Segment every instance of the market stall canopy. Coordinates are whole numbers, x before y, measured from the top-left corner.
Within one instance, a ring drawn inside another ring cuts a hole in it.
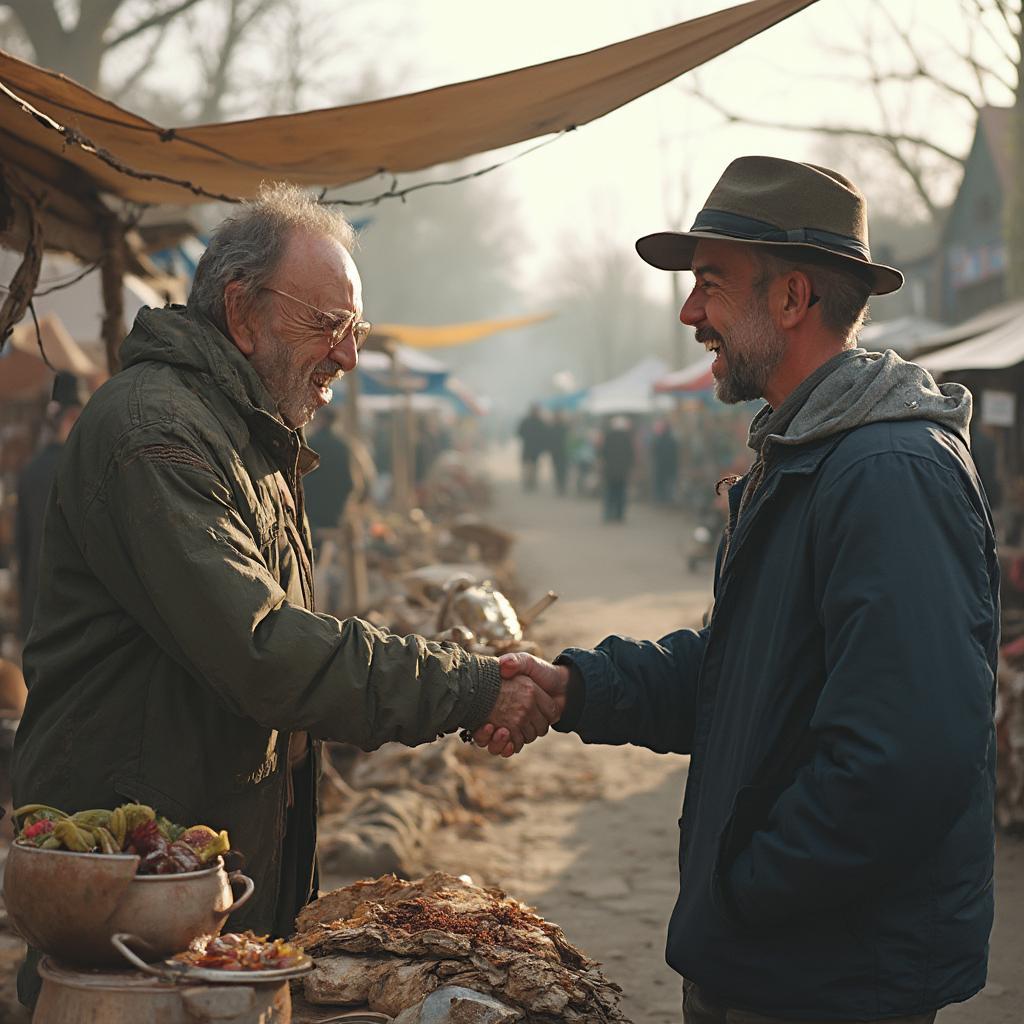
[[[1016,317],[985,333],[920,357],[916,361],[934,375],[940,376],[955,371],[1004,369],[1024,362],[1024,313],[1020,313]]]
[[[46,245],[65,248],[88,260],[97,258],[102,246],[93,229],[106,215],[97,195],[104,192],[138,204],[183,203],[254,196],[263,181],[278,179],[309,186],[336,186],[363,180],[376,174],[413,171],[584,125],[704,63],[815,2],[811,0],[754,0],[725,10],[585,53],[493,76],[383,100],[287,115],[192,127],[164,128],[121,108],[63,76],[0,52],[0,121],[5,177],[18,176],[18,194],[44,191],[43,228]],[[24,240],[25,222],[6,225],[8,240]]]
[[[79,378],[94,379],[100,374],[100,369],[79,346],[56,314],[51,313],[40,317],[38,336],[33,322],[24,323],[14,329],[0,356],[0,399],[9,399],[38,396],[49,391],[52,386],[55,370],[69,373]],[[40,339],[50,365],[46,363],[40,350]]]
[[[928,340],[945,330],[944,325],[928,318],[909,315],[890,320],[870,323],[861,330],[859,337],[859,347],[872,351],[883,351],[891,349],[904,358],[910,358],[930,345]]]
[[[711,369],[711,365],[715,358],[713,353],[705,352],[696,362],[679,370],[670,373],[656,380],[653,386],[654,392],[659,394],[678,393],[692,393],[710,390],[714,385],[714,379]]]
[[[956,325],[939,328],[937,332],[922,339],[919,352],[929,352],[946,348],[954,343],[963,341],[980,336],[1024,314],[1024,300],[1013,300],[995,305]]]
[[[583,410],[594,415],[625,413],[645,414],[663,407],[665,400],[659,401],[652,393],[654,383],[666,374],[668,366],[663,360],[649,356],[618,377],[592,387],[582,405]]]
[[[428,326],[401,324],[375,324],[372,337],[396,341],[415,348],[436,348],[462,345],[475,342],[503,331],[512,330],[538,323],[549,318],[551,312],[511,318],[459,323],[450,325]]]
[[[104,309],[98,273],[80,277],[82,267],[77,261],[59,254],[47,254],[43,259],[34,306],[37,314],[42,320],[48,313],[57,316],[70,334],[98,365],[103,364],[101,328]],[[122,287],[122,300],[125,320],[130,326],[140,309],[147,307],[159,308],[165,305],[165,298],[142,279],[129,274],[124,276]],[[8,281],[18,262],[16,254],[0,250],[0,280]],[[21,323],[31,326],[31,316],[26,316]]]

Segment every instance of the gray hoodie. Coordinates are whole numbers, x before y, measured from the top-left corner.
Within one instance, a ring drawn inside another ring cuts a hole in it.
[[[968,446],[973,397],[963,385],[952,383],[938,385],[928,371],[913,363],[905,361],[892,350],[876,354],[857,347],[837,354],[802,381],[776,410],[767,404],[756,414],[749,428],[748,445],[757,453],[748,475],[739,511],[740,517],[762,481],[772,445],[801,445],[874,422],[927,419],[955,432]]]

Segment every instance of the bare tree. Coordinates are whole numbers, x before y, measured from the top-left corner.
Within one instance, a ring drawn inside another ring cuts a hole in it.
[[[243,43],[263,17],[286,0],[79,0],[77,7],[57,0],[8,0],[0,6],[0,35],[18,51],[24,52],[26,42],[35,62],[62,71],[90,89],[101,91],[122,103],[130,98],[133,108],[144,114],[181,121],[214,121],[223,118],[226,99],[236,92],[232,72]],[[168,30],[186,21],[200,70],[199,85],[193,98],[146,91],[145,79],[166,39]]]
[[[35,60],[42,65],[60,70],[94,91],[100,87],[102,63],[107,55],[135,39],[160,30],[202,0],[154,0],[146,5],[125,0],[80,0],[73,18],[68,16],[68,5],[55,0],[8,0],[3,6],[13,13],[32,48]]]
[[[197,32],[197,49],[203,73],[203,83],[199,99],[199,105],[195,120],[200,123],[207,123],[224,119],[224,102],[232,90],[231,70],[240,47],[247,34],[266,13],[278,4],[279,0],[223,0],[225,18],[221,33],[208,42],[204,42],[204,32]]]
[[[848,63],[854,70],[832,79],[870,90],[875,109],[874,117],[858,123],[838,119],[815,123],[754,117],[730,108],[698,88],[694,94],[730,122],[857,140],[877,154],[891,170],[895,170],[928,218],[937,218],[947,201],[951,182],[962,170],[967,151],[938,141],[926,119],[934,118],[936,108],[972,129],[980,107],[1004,103],[1016,94],[1022,55],[1020,43],[1021,0],[960,0],[963,32],[955,39],[937,39],[920,20],[899,20],[889,0],[872,0],[864,6],[859,38],[854,45],[830,47],[838,62]]]

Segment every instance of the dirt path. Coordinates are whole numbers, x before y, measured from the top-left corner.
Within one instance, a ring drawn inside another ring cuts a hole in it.
[[[663,962],[665,930],[676,892],[677,825],[688,759],[629,747],[585,746],[574,737],[551,735],[503,765],[496,788],[506,796],[511,817],[470,830],[441,832],[431,852],[433,866],[504,887],[562,926],[570,939],[606,965],[607,974],[624,988],[623,1010],[637,1024],[680,1021],[679,979]],[[492,518],[518,534],[516,557],[522,581],[529,581],[531,599],[552,588],[562,595],[537,631],[552,653],[569,644],[589,646],[611,631],[649,638],[698,621],[709,599],[710,569],[690,576],[684,563],[690,529],[679,514],[639,504],[629,510],[625,526],[601,524],[596,502],[552,496],[549,487],[527,498],[512,479],[514,464],[505,456],[494,463],[498,492]],[[1019,968],[1024,950],[1024,843],[1001,841],[997,866],[998,906],[989,985],[980,996],[940,1014],[940,1024],[1017,1024],[1024,1016],[1024,979]]]

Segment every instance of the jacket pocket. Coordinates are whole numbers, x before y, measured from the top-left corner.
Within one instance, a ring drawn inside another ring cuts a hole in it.
[[[754,833],[767,825],[771,810],[778,798],[780,790],[777,786],[762,785],[760,786],[744,786],[737,793],[730,816],[721,833],[717,860],[720,869],[726,869],[749,844]]]
[[[152,807],[155,812],[184,827],[188,827],[192,822],[193,812],[178,800],[147,784],[131,779],[122,777],[113,779],[113,790],[128,801],[142,803]]]

